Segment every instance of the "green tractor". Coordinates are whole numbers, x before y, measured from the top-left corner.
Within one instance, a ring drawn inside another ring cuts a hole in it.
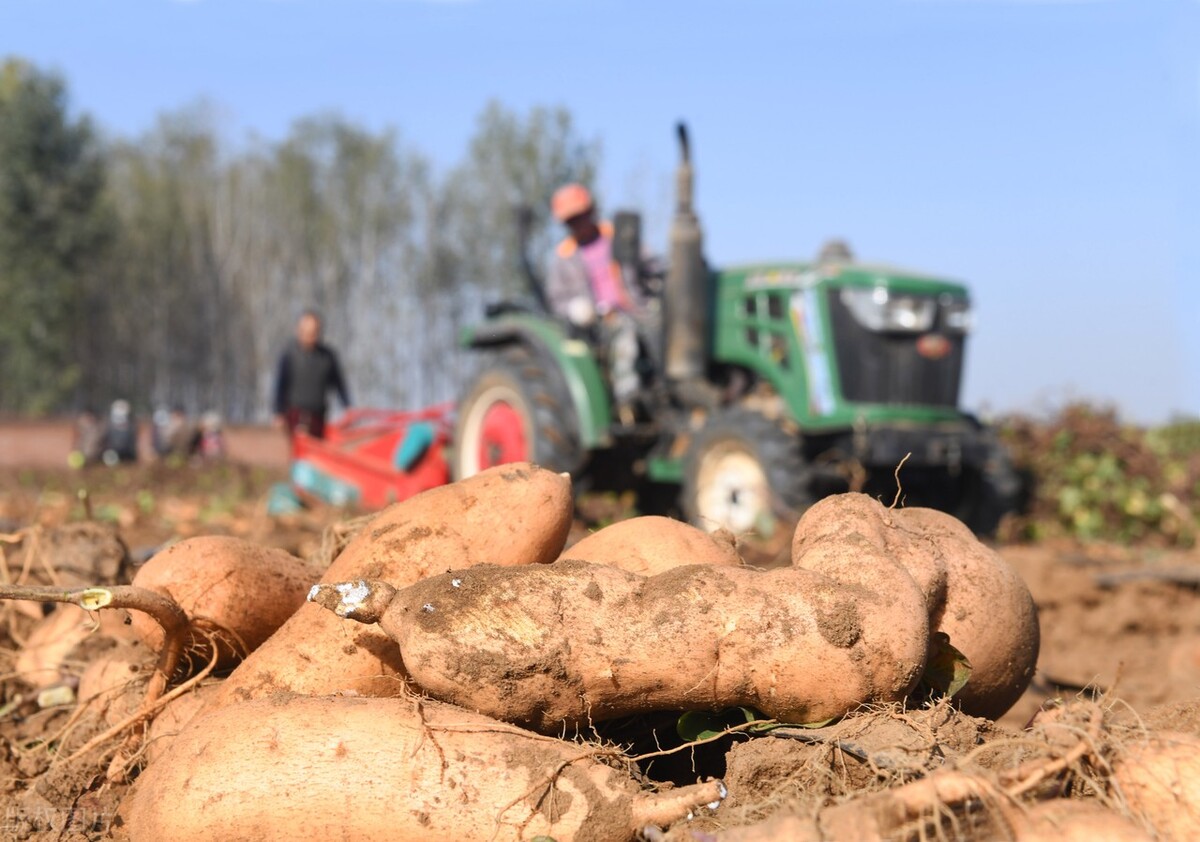
[[[457,479],[504,462],[527,460],[573,475],[579,484],[611,482],[666,492],[687,519],[701,527],[768,536],[821,496],[847,490],[862,490],[891,503],[899,488],[904,505],[927,505],[953,513],[982,535],[994,532],[1001,517],[1016,506],[1022,483],[993,432],[958,407],[965,341],[972,321],[968,293],[959,283],[887,267],[857,264],[844,246],[825,249],[817,261],[711,268],[703,259],[701,230],[692,205],[693,179],[686,129],[681,125],[676,212],[670,232],[669,267],[661,284],[659,329],[644,332],[639,417],[618,418],[595,341],[547,313],[541,294],[537,305],[500,304],[489,308],[487,320],[464,332],[464,344],[490,354],[458,404],[452,472]],[[634,213],[615,215],[614,259],[635,266],[640,256],[640,221]]]

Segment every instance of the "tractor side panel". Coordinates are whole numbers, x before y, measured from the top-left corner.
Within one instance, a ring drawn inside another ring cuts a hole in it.
[[[805,307],[805,291],[796,288],[799,273],[790,269],[723,273],[717,277],[718,307],[713,356],[720,362],[742,366],[755,372],[770,383],[791,409],[794,420],[807,427],[837,410],[836,372],[826,354],[825,327],[819,308]]]

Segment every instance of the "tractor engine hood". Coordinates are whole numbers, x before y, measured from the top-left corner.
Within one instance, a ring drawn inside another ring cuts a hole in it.
[[[862,419],[881,421],[891,418],[956,418],[966,340],[973,321],[966,287],[951,281],[888,267],[853,264],[819,265],[796,263],[739,267],[719,272],[717,283],[719,302],[714,354],[720,361],[751,367],[771,382],[788,404],[795,421],[813,430],[846,427]]]

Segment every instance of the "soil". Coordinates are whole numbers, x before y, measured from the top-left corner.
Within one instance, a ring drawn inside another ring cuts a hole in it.
[[[74,434],[73,422],[60,420],[16,421],[4,420],[0,422],[0,469],[60,468],[66,465]],[[222,431],[228,459],[236,463],[276,469],[281,471],[286,470],[288,459],[288,447],[284,434],[274,428],[258,426],[227,426]],[[138,449],[143,465],[152,462],[151,429],[143,423],[139,426]]]
[[[1200,551],[1136,549],[1112,545],[1066,543],[1002,544],[997,549],[1025,578],[1038,605],[1042,645],[1037,674],[1027,694],[997,723],[972,719],[943,704],[930,710],[876,712],[811,734],[735,740],[719,753],[730,792],[722,824],[698,815],[696,824],[671,831],[671,838],[705,839],[731,823],[754,822],[781,812],[814,817],[819,807],[890,787],[911,786],[920,775],[969,756],[971,774],[992,774],[1067,751],[1092,725],[1092,711],[1103,710],[1103,730],[1094,730],[1097,747],[1118,744],[1122,727],[1200,733]],[[286,479],[285,461],[267,443],[280,437],[271,429],[235,434],[241,459],[220,464],[171,466],[155,463],[71,471],[64,464],[69,439],[54,425],[0,425],[0,541],[11,577],[25,570],[33,582],[60,568],[73,582],[118,580],[169,541],[197,534],[230,534],[306,556],[331,553],[331,542],[344,541],[350,513],[322,506],[284,517],[269,517],[265,504],[272,485]],[[76,747],[101,727],[96,721],[79,721],[65,737],[60,733],[71,717],[72,705],[39,707],[28,688],[11,674],[16,651],[44,608],[12,602],[0,612],[0,839],[107,839],[126,787],[106,782],[104,763],[53,765],[42,741],[54,737],[62,748]],[[623,517],[629,501],[592,501],[571,537],[576,541],[600,521]],[[1096,797],[1085,755],[1070,766],[1075,783],[1063,784],[1063,770],[1048,778],[1077,796]],[[1044,709],[1062,710],[1066,701],[1072,738],[1061,737]],[[990,741],[1018,747],[982,754],[973,750]],[[748,548],[761,561],[778,555],[779,547]],[[29,548],[38,535],[38,556]]]
[[[1020,572],[1032,591],[1039,610],[1041,645],[1037,674],[1028,692],[1001,721],[1020,726],[1049,698],[1101,693],[1119,698],[1142,714],[1159,705],[1186,703],[1200,695],[1200,551],[1139,550],[1108,545],[1063,545],[1055,546],[1001,546],[1001,554]]]

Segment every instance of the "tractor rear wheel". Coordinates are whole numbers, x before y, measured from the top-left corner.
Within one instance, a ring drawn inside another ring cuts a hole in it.
[[[812,475],[797,437],[789,434],[777,423],[755,412],[743,409],[718,411],[710,416],[691,444],[686,457],[680,507],[690,522],[709,531],[725,528],[737,534],[753,533],[769,539],[780,526],[794,522],[805,508],[813,502]]]
[[[513,346],[494,357],[480,372],[459,404],[454,438],[455,446],[451,468],[454,479],[463,479],[495,465],[521,461],[533,462],[551,470],[572,472],[580,467],[584,454],[579,441],[577,417],[565,381],[558,370],[525,346]]]

